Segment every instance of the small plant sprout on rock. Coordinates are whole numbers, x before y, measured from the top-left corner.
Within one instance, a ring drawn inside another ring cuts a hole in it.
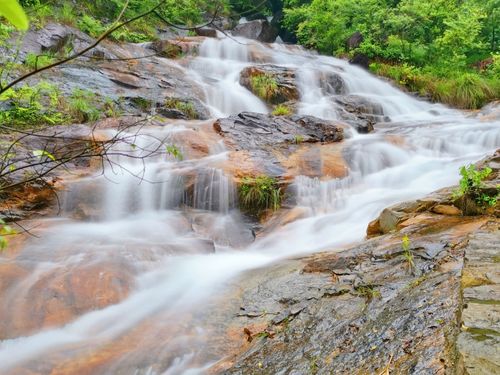
[[[403,255],[407,263],[409,271],[413,273],[415,271],[415,267],[414,258],[410,248],[411,245],[409,237],[405,234],[402,239],[402,244],[401,244],[403,252]]]

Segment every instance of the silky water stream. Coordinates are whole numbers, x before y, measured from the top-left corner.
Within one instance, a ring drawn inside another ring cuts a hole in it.
[[[68,189],[64,198],[64,211],[59,217],[45,220],[40,238],[29,240],[15,258],[0,258],[1,263],[14,263],[31,271],[9,286],[2,307],[15,320],[20,316],[34,323],[20,328],[12,323],[5,328],[0,346],[0,373],[5,374],[49,373],[144,374],[201,374],[223,357],[224,348],[218,348],[221,340],[207,323],[227,307],[218,297],[237,276],[291,257],[326,249],[334,250],[364,239],[367,224],[384,208],[393,203],[415,198],[457,182],[459,166],[480,159],[500,146],[500,123],[483,121],[443,106],[416,100],[364,71],[335,58],[315,55],[300,48],[225,39],[207,39],[201,46],[199,56],[192,59],[184,72],[205,91],[204,102],[216,119],[244,111],[267,112],[267,106],[238,83],[240,70],[252,64],[252,54],[258,53],[274,64],[296,69],[301,96],[298,113],[336,120],[342,107],[334,96],[323,89],[323,73],[333,72],[341,77],[348,93],[366,98],[381,105],[387,121],[378,124],[372,134],[359,134],[353,129],[344,146],[350,174],[344,179],[314,179],[298,176],[289,190],[298,205],[307,209],[310,215],[253,241],[252,233],[237,207],[236,190],[231,178],[217,167],[227,158],[227,151],[215,134],[209,156],[178,161],[172,156],[158,155],[143,161],[126,158],[115,161],[124,167],[106,171],[105,175],[83,178]],[[40,289],[40,285],[60,277],[66,287],[90,288],[85,293],[102,293],[103,305],[89,309],[79,305],[78,291],[68,297],[76,307],[68,313],[48,297],[46,306],[38,306],[33,293],[53,293],[57,301],[57,291]],[[154,146],[158,139],[184,147],[177,135],[211,127],[211,122],[176,122],[166,126],[152,126],[142,129],[135,142],[143,150]],[[75,215],[81,202],[91,202],[99,209],[91,215]],[[78,282],[79,273],[95,272],[95,284],[81,286]],[[95,285],[102,282],[116,290],[112,297]],[[41,311],[50,312],[55,318],[37,322]],[[390,142],[388,135],[405,141]],[[239,240],[230,239],[232,233],[238,233]],[[193,194],[186,194],[188,184]]]

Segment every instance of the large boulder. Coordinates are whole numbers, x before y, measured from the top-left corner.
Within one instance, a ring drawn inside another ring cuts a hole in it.
[[[344,137],[344,128],[348,125],[338,122],[324,120],[310,116],[273,116],[262,114],[245,112],[240,114],[216,121],[213,126],[217,133],[224,137],[224,141],[230,152],[228,160],[220,167],[237,178],[248,176],[267,175],[276,177],[283,182],[292,182],[295,176],[302,175],[313,177],[321,177],[327,175],[334,177],[344,177],[346,168],[339,143]]]
[[[322,142],[327,143],[338,142],[342,140],[344,136],[343,125],[332,121],[324,120],[311,116],[300,116],[296,115],[291,117],[271,116],[257,113],[243,112],[238,115],[223,119],[218,120],[214,123],[214,127],[217,132],[225,137],[225,139],[237,148],[248,150],[263,149],[268,146],[275,146],[279,144],[294,144],[299,139],[301,143],[317,143]]]
[[[341,118],[356,128],[357,131],[361,133],[368,133],[373,131],[374,129],[373,125],[379,122],[388,121],[388,118],[385,117],[382,105],[362,96],[356,95],[335,96],[335,102],[339,105]]]
[[[232,31],[233,36],[239,36],[260,41],[261,42],[270,43],[274,42],[277,36],[279,31],[274,27],[266,20],[260,19],[238,24]]]
[[[245,87],[264,100],[270,103],[275,104],[283,103],[290,101],[298,100],[300,95],[296,83],[296,74],[295,70],[274,65],[261,65],[244,68],[240,75],[240,84]]]

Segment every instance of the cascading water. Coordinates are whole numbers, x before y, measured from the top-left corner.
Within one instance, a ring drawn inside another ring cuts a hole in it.
[[[344,179],[322,180],[299,176],[293,184],[297,205],[307,207],[312,214],[237,250],[226,233],[245,226],[235,209],[236,193],[230,177],[213,163],[226,157],[224,147],[216,146],[207,157],[176,161],[174,156],[159,153],[143,162],[139,159],[114,160],[124,168],[107,169],[104,176],[92,178],[91,192],[102,191],[103,201],[92,202],[101,210],[98,215],[87,215],[82,218],[48,220],[42,238],[25,246],[16,261],[33,269],[30,276],[9,287],[11,298],[2,302],[15,312],[17,300],[28,298],[29,290],[40,280],[50,274],[64,273],[99,262],[107,262],[129,270],[134,281],[128,297],[109,306],[85,313],[67,324],[4,339],[0,344],[0,368],[4,374],[19,368],[38,368],[47,373],[54,369],[69,372],[82,363],[95,363],[92,373],[161,374],[201,374],[222,357],[208,340],[207,318],[222,309],[216,298],[230,280],[245,271],[265,266],[284,258],[325,249],[334,249],[363,239],[367,224],[386,206],[403,200],[415,198],[456,182],[458,166],[476,160],[500,146],[500,122],[481,122],[445,107],[416,100],[362,70],[337,59],[312,54],[302,49],[276,45],[265,46],[247,40],[207,39],[200,48],[200,56],[191,60],[186,72],[199,83],[205,93],[204,101],[215,117],[235,114],[241,111],[268,112],[266,105],[239,84],[239,71],[252,64],[251,52],[256,50],[271,63],[296,68],[301,94],[299,112],[331,119],[340,118],[339,92],[325,86],[324,75],[340,76],[343,82],[342,93],[360,96],[381,106],[389,121],[379,124],[375,133],[363,136],[352,129],[352,136],[345,141],[344,152],[350,172]],[[188,123],[159,128],[153,126],[142,130],[134,143],[142,150],[173,141],[177,133],[186,130]],[[83,179],[66,198],[66,214],[70,217],[84,198],[88,180]],[[192,199],[186,197],[186,185],[192,189]],[[214,239],[215,250],[206,239]],[[100,355],[109,359],[101,364]]]

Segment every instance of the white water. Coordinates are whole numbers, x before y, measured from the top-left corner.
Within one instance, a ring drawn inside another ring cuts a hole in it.
[[[87,313],[66,325],[0,342],[0,368],[2,373],[18,368],[45,364],[49,369],[62,360],[82,357],[92,349],[97,352],[131,335],[132,339],[142,338],[137,345],[98,368],[95,373],[156,374],[187,374],[202,373],[219,358],[213,357],[200,364],[194,358],[203,356],[211,344],[202,320],[218,309],[210,301],[235,277],[245,271],[271,264],[282,259],[327,248],[332,250],[362,240],[368,223],[386,206],[403,200],[412,199],[457,182],[459,166],[477,160],[500,147],[500,122],[478,122],[446,107],[419,101],[341,60],[312,54],[297,47],[291,48],[281,45],[263,46],[252,42],[208,39],[201,48],[200,56],[191,62],[188,73],[198,81],[205,92],[205,101],[215,118],[244,111],[268,112],[267,106],[238,83],[239,72],[251,63],[250,48],[258,50],[272,62],[297,69],[301,92],[300,112],[330,119],[338,118],[335,96],[324,94],[318,74],[328,72],[341,74],[349,94],[360,95],[381,104],[391,122],[380,125],[373,135],[354,135],[346,141],[346,155],[350,170],[349,177],[341,180],[322,181],[301,176],[293,183],[298,205],[310,208],[311,216],[291,224],[257,241],[243,250],[233,250],[224,241],[216,242],[216,253],[211,253],[205,240],[209,234],[192,231],[183,212],[186,205],[205,212],[216,228],[229,223],[244,226],[237,214],[231,211],[235,206],[235,189],[228,176],[214,166],[216,161],[226,157],[225,149],[217,148],[205,159],[180,161],[159,154],[144,164],[128,159],[116,160],[128,169],[107,170],[105,177],[97,177],[99,189],[103,192],[102,214],[93,220],[57,220],[50,222],[52,230],[23,250],[18,261],[37,264],[31,277],[12,287],[12,303],[23,297],[42,275],[78,267],[93,262],[108,261],[132,265],[135,281],[131,296],[116,305]],[[142,148],[155,147],[148,134],[167,141],[186,129],[182,124],[170,127],[146,129],[136,142]],[[191,177],[194,182],[194,203],[186,199],[183,186]],[[151,338],[164,331],[174,332],[158,341],[153,349],[144,349]],[[78,192],[68,198],[69,211],[84,195]],[[401,136],[401,142],[390,143],[387,135]],[[133,332],[138,326],[142,333]]]

